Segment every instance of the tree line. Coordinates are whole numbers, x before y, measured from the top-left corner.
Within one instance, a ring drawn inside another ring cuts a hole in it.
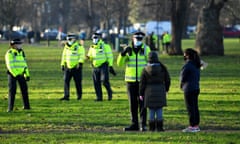
[[[78,31],[82,29],[86,30],[88,34],[92,33],[95,29],[110,29],[117,26],[118,33],[122,28],[126,34],[126,28],[136,22],[145,22],[151,20],[161,21],[165,20],[172,21],[173,44],[172,49],[172,54],[181,54],[181,39],[184,34],[187,25],[195,25],[198,23],[202,8],[212,3],[217,5],[219,3],[223,4],[218,12],[219,17],[216,19],[220,25],[232,25],[240,22],[240,11],[239,13],[240,0],[160,0],[162,1],[156,0],[16,0],[0,0],[1,7],[0,12],[0,28],[6,27],[11,30],[13,26],[23,26],[30,27],[37,32],[47,28],[55,28],[62,27],[63,32]],[[208,8],[213,9],[213,6]]]

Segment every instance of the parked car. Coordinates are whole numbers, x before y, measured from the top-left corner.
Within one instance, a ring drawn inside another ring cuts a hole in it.
[[[234,27],[224,27],[223,30],[223,36],[226,37],[234,37],[232,38],[236,37],[240,37],[240,30],[239,30]]]
[[[8,31],[10,30],[6,31],[3,33],[3,38],[7,40],[18,39],[22,39],[26,38],[26,35],[20,31]]]
[[[60,33],[56,30],[48,30],[44,32],[42,36],[42,39],[47,40],[57,40],[58,36],[58,33]],[[62,32],[61,33],[61,40],[65,40],[67,35],[68,34],[66,34]]]

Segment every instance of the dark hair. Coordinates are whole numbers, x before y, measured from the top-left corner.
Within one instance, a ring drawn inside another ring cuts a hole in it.
[[[184,52],[188,57],[188,59],[193,61],[198,68],[202,67],[201,66],[201,63],[200,58],[197,52],[196,50],[195,52],[195,50],[191,48],[187,48]]]

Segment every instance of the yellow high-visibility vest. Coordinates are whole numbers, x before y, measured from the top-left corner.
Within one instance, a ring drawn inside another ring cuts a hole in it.
[[[67,43],[64,47],[63,54],[62,52],[61,66],[64,66],[70,69],[75,67],[80,63],[84,63],[85,57],[85,51],[84,47],[77,42],[75,42],[70,46],[67,45]]]
[[[113,64],[113,55],[110,45],[106,44],[101,40],[100,39],[96,45],[91,45],[90,47],[87,55],[90,60],[92,63],[93,67],[98,67],[102,65],[103,63],[107,62],[109,66],[112,66]]]
[[[122,56],[120,53],[117,60],[117,65],[120,66],[126,65],[125,74],[125,81],[128,82],[135,82],[140,81],[140,79],[141,73],[144,67],[146,66],[148,58],[148,55],[151,50],[150,49],[148,45],[143,44],[140,51],[136,54],[132,49],[131,55],[127,54],[125,55],[127,56]],[[132,46],[131,48],[133,49]]]
[[[163,39],[163,43],[171,42],[171,35],[167,33],[165,35],[164,33]]]
[[[8,71],[15,77],[19,75],[25,75],[23,76],[28,77],[30,76],[28,67],[26,62],[25,55],[23,51],[24,50],[19,50],[12,48],[8,50],[5,55],[5,60]]]

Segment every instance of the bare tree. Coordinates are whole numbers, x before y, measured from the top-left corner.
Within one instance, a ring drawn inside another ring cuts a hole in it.
[[[223,7],[225,2],[227,2],[227,0],[221,0],[217,2],[214,1],[216,0],[207,0],[206,3],[206,5],[201,9],[198,20],[197,29],[196,45],[196,49],[198,50],[201,55],[224,55],[223,37],[222,30],[222,26],[221,26],[219,21],[220,11]]]
[[[22,18],[23,18],[23,14],[24,14],[22,9],[24,5],[22,5],[26,2],[22,1],[18,1],[6,0],[1,0],[0,3],[1,7],[0,12],[0,17],[1,23],[2,23],[7,26],[9,26],[9,30],[12,30],[13,26],[18,25],[19,25]]]

